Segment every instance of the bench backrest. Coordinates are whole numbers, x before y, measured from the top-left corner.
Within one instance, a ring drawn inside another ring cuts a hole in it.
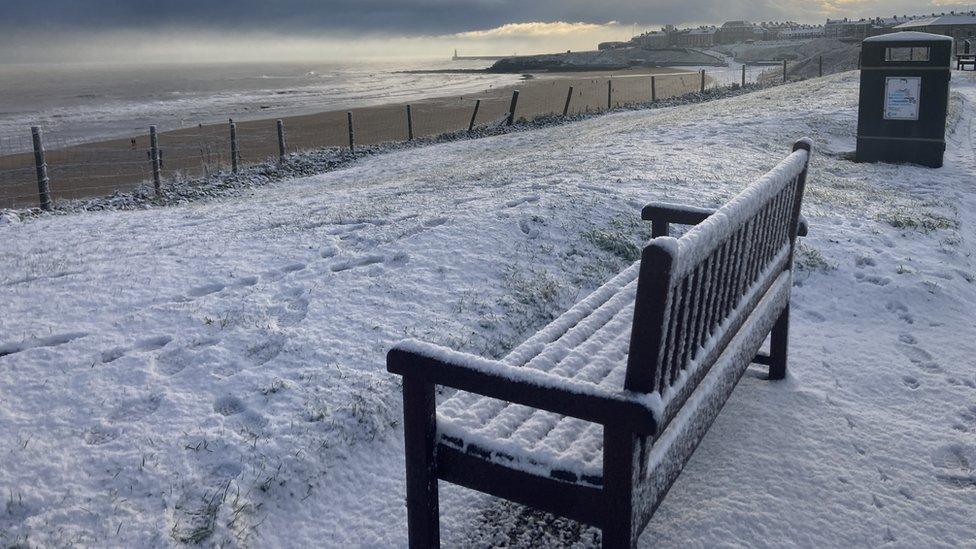
[[[692,228],[679,239],[668,237],[655,238],[643,249],[625,384],[627,390],[665,395],[683,375],[691,376],[681,384],[687,389],[695,387],[717,358],[717,352],[726,346],[775,280],[786,268],[791,270],[811,144],[808,139],[796,143],[792,154],[701,223]]]

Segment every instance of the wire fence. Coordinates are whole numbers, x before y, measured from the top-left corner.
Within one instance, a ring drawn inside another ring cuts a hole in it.
[[[158,191],[175,182],[205,178],[281,158],[291,153],[318,149],[354,147],[430,137],[543,117],[597,113],[624,106],[664,100],[695,93],[776,78],[786,79],[786,67],[715,68],[695,72],[591,78],[559,78],[533,81],[519,92],[496,90],[470,96],[430,99],[407,105],[391,105],[284,118],[280,126],[273,120],[242,121],[219,125],[203,125],[158,133],[155,150],[148,132],[144,135],[89,144],[67,145],[57,132],[44,132],[41,148],[35,148],[30,130],[18,135],[0,136],[0,208],[49,207],[55,201],[109,195],[117,191],[130,191],[143,184],[154,184]]]

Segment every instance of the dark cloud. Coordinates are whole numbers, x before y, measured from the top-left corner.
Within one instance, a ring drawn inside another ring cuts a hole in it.
[[[171,58],[218,59],[237,58],[236,49],[248,49],[248,58],[276,58],[269,50],[283,47],[282,55],[316,57],[327,54],[333,58],[412,53],[389,44],[367,52],[368,48],[351,46],[405,37],[410,40],[495,28],[510,23],[548,22],[621,23],[610,40],[627,38],[631,23],[644,28],[667,24],[688,25],[734,20],[822,22],[825,17],[853,17],[943,11],[933,5],[941,0],[275,0],[0,0],[0,63],[100,59],[167,60]],[[460,44],[481,51],[545,51],[557,49],[593,47],[601,37],[579,35],[575,43],[564,36],[550,43],[522,44],[513,41],[497,44]],[[428,47],[446,48],[459,47],[452,36]],[[330,44],[326,46],[283,44],[311,40]],[[413,43],[413,53],[424,53]]]
[[[821,12],[818,2],[791,0],[605,0],[598,2],[579,0],[377,0],[155,0],[1,0],[0,5],[0,27],[90,31],[182,27],[248,31],[270,29],[306,33],[325,32],[415,34],[441,34],[488,28],[512,22],[557,21],[605,22],[615,20],[627,23],[656,24],[719,21],[731,18],[762,19],[819,19]]]

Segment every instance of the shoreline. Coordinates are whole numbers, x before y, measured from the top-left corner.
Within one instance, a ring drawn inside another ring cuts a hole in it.
[[[411,129],[414,139],[468,129],[477,103],[476,126],[499,124],[506,118],[513,92],[520,91],[515,117],[529,119],[549,114],[561,114],[566,104],[569,86],[573,87],[569,114],[597,112],[608,108],[608,80],[612,81],[611,107],[650,100],[650,77],[657,76],[656,89],[658,100],[698,91],[698,74],[669,68],[638,68],[625,70],[546,73],[510,85],[491,87],[478,93],[460,96],[436,96],[414,101],[280,117],[256,119],[236,122],[240,164],[254,164],[278,156],[276,120],[283,120],[287,154],[309,149],[350,146],[347,112],[352,113],[355,145],[374,145],[386,142],[408,140]],[[152,178],[148,133],[141,135],[96,141],[46,150],[51,196],[56,200],[107,195],[117,190],[127,191]],[[159,133],[163,182],[204,177],[230,169],[231,161],[228,123],[193,126]],[[38,204],[33,153],[19,153],[0,157],[0,208],[23,207]],[[412,123],[409,128],[405,108],[410,105]]]

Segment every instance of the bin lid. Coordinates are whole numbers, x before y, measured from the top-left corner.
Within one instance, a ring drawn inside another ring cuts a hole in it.
[[[922,42],[939,41],[950,41],[954,40],[948,36],[921,32],[913,31],[905,31],[875,36],[865,39],[864,42],[909,42],[918,41]]]

